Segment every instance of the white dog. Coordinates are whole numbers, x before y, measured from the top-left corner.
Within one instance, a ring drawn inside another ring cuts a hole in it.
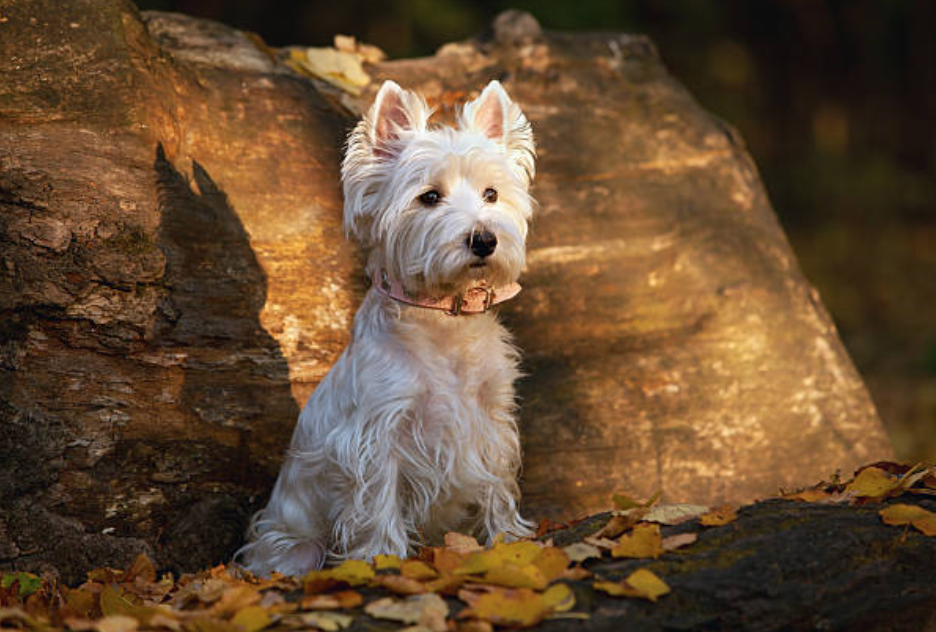
[[[497,534],[529,536],[531,525],[518,514],[520,450],[514,414],[518,353],[490,307],[514,296],[520,290],[516,282],[525,261],[525,241],[534,203],[528,192],[534,173],[535,148],[529,123],[496,80],[462,109],[457,128],[429,126],[430,109],[420,97],[387,80],[370,110],[351,133],[342,169],[345,227],[369,252],[367,269],[373,283],[356,315],[349,346],[308,401],[299,418],[286,459],[267,506],[253,518],[247,545],[238,553],[251,572],[297,574],[321,567],[327,559],[370,558],[380,553],[406,556],[417,543],[436,541],[450,530],[479,533],[489,540]]]

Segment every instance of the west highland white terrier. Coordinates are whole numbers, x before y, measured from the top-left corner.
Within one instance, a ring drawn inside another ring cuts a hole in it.
[[[421,97],[387,80],[371,108],[350,135],[342,169],[345,229],[368,251],[367,271],[373,283],[354,319],[351,342],[304,407],[268,505],[253,518],[248,542],[237,555],[254,574],[301,574],[334,560],[392,554],[404,557],[418,544],[437,541],[448,531],[470,532],[491,539],[500,532],[515,537],[530,535],[531,525],[518,514],[520,447],[514,414],[518,353],[491,307],[515,296],[525,259],[525,242],[534,204],[528,192],[534,173],[535,144],[528,121],[496,80],[461,110],[456,128],[429,125],[431,110]]]

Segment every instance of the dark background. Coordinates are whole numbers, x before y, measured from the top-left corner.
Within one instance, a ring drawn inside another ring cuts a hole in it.
[[[467,38],[485,29],[497,13],[511,7],[531,11],[546,29],[627,31],[651,35],[672,73],[683,82],[704,106],[739,128],[760,168],[769,194],[808,278],[817,286],[876,402],[900,458],[936,461],[936,3],[928,0],[720,0],[552,0],[536,1],[394,0],[387,2],[296,0],[138,0],[140,8],[178,11],[219,20],[259,34],[271,45],[329,46],[335,33],[352,34],[383,49],[392,58],[432,54],[443,42]]]

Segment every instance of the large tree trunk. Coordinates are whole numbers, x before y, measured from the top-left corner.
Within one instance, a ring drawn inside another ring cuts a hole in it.
[[[708,114],[666,73],[648,39],[636,36],[543,34],[527,16],[505,16],[490,37],[446,47],[432,58],[386,62],[367,68],[375,80],[359,98],[299,76],[254,38],[218,24],[167,14],[140,14],[125,0],[21,0],[3,5],[0,27],[0,291],[0,566],[53,567],[73,579],[90,565],[119,564],[143,549],[164,565],[188,569],[226,558],[239,543],[248,516],[268,492],[300,406],[345,345],[356,304],[366,286],[357,252],[342,236],[337,165],[347,128],[386,77],[423,92],[444,116],[491,78],[500,78],[534,124],[540,154],[535,194],[539,200],[522,295],[501,310],[523,351],[527,376],[520,385],[526,513],[561,518],[604,508],[614,490],[647,495],[661,488],[667,501],[743,501],[887,455],[890,451],[872,404],[813,289],[803,278],[738,135]]]

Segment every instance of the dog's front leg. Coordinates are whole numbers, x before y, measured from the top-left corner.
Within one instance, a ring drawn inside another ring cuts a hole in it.
[[[365,456],[358,470],[349,474],[348,486],[350,501],[335,518],[334,531],[337,556],[341,558],[370,559],[379,554],[392,554],[402,557],[407,557],[413,526],[405,503],[400,477],[401,467],[399,458],[394,454],[389,437],[385,437],[374,454]]]

